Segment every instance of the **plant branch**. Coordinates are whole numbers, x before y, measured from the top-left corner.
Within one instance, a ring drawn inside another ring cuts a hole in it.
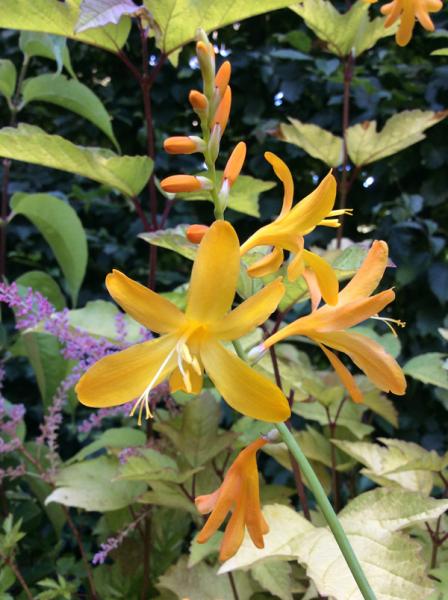
[[[22,587],[24,592],[26,596],[29,600],[34,600],[33,596],[16,562],[11,558],[6,555],[0,550],[0,555],[3,561],[13,572],[16,578],[19,582]]]
[[[234,578],[232,572],[228,572],[228,577],[232,591],[234,599],[235,600],[239,600],[239,596]]]
[[[149,561],[150,559],[151,537],[151,523],[150,514],[148,514],[145,519],[144,529],[143,552],[143,583],[141,593],[141,600],[146,600],[148,596],[150,581]]]

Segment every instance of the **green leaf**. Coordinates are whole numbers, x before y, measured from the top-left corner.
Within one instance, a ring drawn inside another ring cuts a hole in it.
[[[16,68],[13,62],[7,59],[0,59],[0,94],[3,94],[10,101],[15,91],[17,75]]]
[[[193,468],[203,465],[217,455],[224,449],[230,446],[235,438],[234,434],[229,432],[220,432],[218,428],[221,417],[221,412],[219,404],[210,392],[204,392],[192,400],[183,409],[180,421],[163,422],[155,424],[155,429],[168,437],[177,449]]]
[[[383,418],[395,427],[398,427],[398,413],[392,401],[387,398],[379,389],[373,386],[367,378],[358,375],[357,380],[358,385],[363,393],[363,405],[367,407],[375,413]]]
[[[360,440],[373,431],[372,427],[361,422],[362,415],[365,411],[365,407],[351,402],[345,402],[339,413],[337,421],[337,425],[341,427],[345,427]],[[328,425],[328,416],[324,407],[319,402],[296,402],[293,406],[292,410],[302,418],[318,422],[322,425]],[[330,416],[334,419],[339,407],[337,403],[332,403],[329,407]]]
[[[25,273],[16,279],[16,284],[24,289],[30,288],[40,293],[59,311],[66,307],[65,299],[56,281],[49,275],[45,272],[37,270],[33,270]]]
[[[207,542],[199,544],[196,540],[197,534],[191,543],[189,555],[188,566],[190,568],[201,562],[201,561],[219,553],[220,546],[224,533],[218,530]]]
[[[202,600],[234,600],[235,597],[228,577],[216,577],[216,569],[202,562],[190,568],[188,564],[188,557],[182,556],[180,560],[169,568],[159,579],[156,587],[161,590],[168,590],[174,593],[179,600],[187,598],[196,598]],[[244,573],[235,573],[235,583],[240,599],[250,599],[254,591],[248,575]]]
[[[56,502],[68,506],[82,508],[88,511],[108,512],[129,506],[144,492],[146,486],[140,482],[117,481],[119,463],[117,459],[109,456],[102,456],[98,458],[71,465],[60,470],[56,479],[56,488],[47,498],[45,503]]]
[[[185,511],[193,515],[197,516],[197,510],[194,503],[188,499],[179,486],[179,485],[168,482],[158,481],[151,481],[151,490],[146,492],[139,497],[139,502],[146,504],[156,505]]]
[[[424,383],[434,385],[444,389],[448,389],[448,379],[447,356],[446,354],[438,353],[427,353],[413,358],[404,365],[403,370],[407,375]]]
[[[11,207],[14,215],[21,214],[31,221],[40,232],[50,246],[62,270],[71,294],[72,302],[75,306],[80,287],[84,278],[88,257],[87,240],[82,224],[73,208],[67,203],[57,197],[46,194],[30,194],[16,193],[11,200]]]
[[[38,127],[25,124],[20,124],[18,128],[6,128],[0,129],[0,156],[53,168],[78,174],[121,191],[126,195],[133,196],[139,193],[147,182],[152,171],[153,163],[147,156],[119,156],[106,149],[90,148],[77,146],[57,135],[48,134]]]
[[[379,17],[369,20],[369,5],[362,0],[355,2],[345,14],[339,13],[330,1],[324,0],[302,0],[298,4],[292,5],[291,9],[304,19],[307,26],[322,40],[326,43],[328,51],[340,57],[348,56],[353,50],[355,57],[374,46],[379,39],[395,34],[397,25],[388,28],[384,26],[385,18]]]
[[[14,597],[4,594],[8,589],[12,587],[12,586],[16,580],[16,578],[11,568],[7,566],[0,569],[0,593],[6,598],[12,598]]]
[[[82,0],[78,21],[75,30],[78,33],[96,27],[103,27],[109,24],[117,24],[124,16],[128,16],[137,12],[139,8],[132,0]]]
[[[244,19],[288,6],[288,2],[284,0],[266,0],[262,3],[252,0],[218,0],[212,3],[208,0],[145,0],[145,4],[156,22],[156,38],[158,47],[165,53],[169,53],[191,41],[195,38],[197,29],[201,28],[207,31],[211,31]]]
[[[280,125],[281,138],[285,141],[301,148],[311,156],[322,161],[330,167],[338,167],[342,162],[342,138],[331,133],[314,124],[305,124],[298,120],[288,117],[291,125],[283,124]]]
[[[115,341],[118,339],[118,335],[116,318],[121,312],[116,305],[111,302],[100,300],[96,300],[88,302],[83,308],[69,311],[69,321],[70,325],[88,333],[94,336],[107,338],[108,340]],[[141,325],[124,313],[123,318],[127,333],[125,340],[130,343],[135,343],[141,340]]]
[[[235,182],[230,191],[227,207],[235,211],[255,217],[260,217],[259,206],[259,197],[262,192],[272,189],[277,183],[273,181],[265,181],[245,175],[240,175]],[[205,190],[191,193],[184,193],[176,194],[175,198],[190,201],[198,201],[203,200],[212,202],[209,192]],[[219,182],[222,178],[223,172],[217,170],[216,177]],[[197,174],[203,176],[207,176],[207,172],[202,172]]]
[[[291,591],[292,586],[291,577],[291,566],[289,563],[277,560],[269,560],[261,564],[257,564],[250,570],[253,577],[264,589],[268,591],[274,596],[284,600],[294,600]]]
[[[429,54],[432,56],[448,56],[448,48],[442,48],[433,51]]]
[[[171,250],[190,260],[194,260],[198,247],[198,245],[191,243],[186,236],[186,232],[188,225],[177,225],[176,227],[152,232],[141,233],[138,237],[149,243],[159,247]]]
[[[104,432],[94,441],[83,448],[68,460],[65,464],[69,465],[73,463],[82,461],[90,455],[104,448],[121,449],[131,447],[144,446],[146,440],[146,436],[144,432],[130,427],[120,427],[118,428],[111,428]]]
[[[67,376],[69,369],[68,362],[61,356],[61,346],[57,338],[49,334],[29,331],[22,333],[21,337],[24,349],[33,369],[36,379],[41,397],[45,407],[49,406],[62,380]]]
[[[431,453],[416,444],[392,439],[378,438],[383,445],[365,442],[353,442],[333,440],[333,444],[366,466],[361,472],[370,479],[383,486],[394,488],[400,487],[404,489],[428,495],[432,490],[434,479],[432,471],[437,471],[444,464],[435,452]],[[427,471],[417,468],[424,465],[429,466]]]
[[[57,73],[60,74],[64,65],[69,74],[74,78],[76,77],[72,66],[66,38],[56,35],[45,34],[32,31],[21,31],[19,38],[19,46],[23,53],[28,57],[38,56],[55,61],[57,66]]]
[[[143,481],[150,484],[154,481],[160,481],[180,484],[184,482],[200,469],[195,469],[184,472],[180,472],[177,464],[172,458],[156,450],[149,448],[145,448],[140,450],[138,454],[134,456],[130,456],[120,470],[119,479],[131,481]]]
[[[58,0],[16,0],[2,0],[2,5],[0,13],[0,28],[15,29],[59,35],[102,48],[116,53],[125,43],[129,33],[131,24],[128,18],[123,19],[118,25],[109,25],[105,28],[90,30],[86,32],[75,33],[75,27],[78,17],[81,0],[66,0],[62,3]]]
[[[91,122],[101,130],[114,144],[118,149],[118,143],[114,135],[109,115],[100,99],[86,86],[75,79],[69,80],[64,75],[50,74],[46,74],[28,79],[24,82],[22,95],[25,103],[40,101],[55,104],[80,115]]]
[[[440,122],[447,116],[448,111],[438,112],[418,110],[402,111],[392,116],[386,123],[380,132],[377,131],[377,121],[368,121],[349,127],[347,131],[347,146],[349,155],[355,166],[362,166],[392,155],[420,141],[425,139],[424,131]]]

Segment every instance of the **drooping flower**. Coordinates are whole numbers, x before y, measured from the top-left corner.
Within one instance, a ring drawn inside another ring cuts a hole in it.
[[[387,16],[385,23],[385,27],[389,27],[400,18],[400,22],[396,37],[396,43],[401,46],[406,46],[411,40],[416,20],[417,19],[426,31],[434,31],[435,27],[431,19],[430,14],[441,10],[443,6],[442,0],[391,0],[393,1],[383,5],[380,10],[382,14]]]
[[[290,262],[287,269],[288,279],[293,282],[308,269],[314,272],[322,295],[326,302],[330,304],[335,304],[337,300],[338,282],[335,274],[330,265],[322,258],[316,254],[304,249],[304,235],[311,232],[317,225],[324,225],[334,227],[340,226],[338,219],[332,218],[351,211],[333,210],[336,194],[336,181],[331,172],[326,176],[315,190],[292,208],[294,189],[293,179],[290,171],[286,164],[273,153],[267,152],[264,157],[272,166],[276,175],[283,182],[284,192],[282,209],[278,217],[271,223],[257,230],[241,247],[241,255],[258,246],[272,246],[273,250],[269,254],[252,264],[248,270],[249,275],[256,277],[261,277],[277,271],[283,262],[283,251],[286,250],[295,255]]]
[[[234,340],[246,334],[265,321],[277,306],[284,292],[284,287],[279,278],[230,312],[235,293],[240,267],[238,238],[232,226],[225,221],[216,221],[210,228],[200,244],[192,272],[185,314],[168,300],[115,270],[106,277],[106,285],[111,296],[129,315],[149,329],[161,334],[158,338],[134,346],[101,359],[84,374],[75,388],[80,402],[90,407],[106,407],[119,405],[137,398],[132,414],[139,408],[139,423],[144,409],[146,418],[150,417],[149,394],[157,384],[168,378],[171,389],[197,393],[201,390],[205,371],[229,405],[243,414],[267,421],[282,421],[289,417],[290,411],[286,398],[271,381],[254,370],[223,346],[221,342]]]
[[[317,343],[325,354],[355,402],[363,402],[362,394],[351,374],[338,357],[329,348],[347,354],[374,384],[383,391],[401,395],[405,394],[406,382],[403,372],[393,357],[386,352],[383,346],[366,336],[352,331],[348,329],[362,322],[370,317],[377,318],[377,314],[395,298],[392,288],[371,296],[378,285],[384,273],[388,259],[388,245],[382,241],[375,241],[357,273],[338,295],[338,300],[335,306],[325,305],[307,316],[299,318],[270,337],[262,345],[264,349],[290,336],[297,335],[305,336]],[[391,319],[380,319],[388,323]],[[399,321],[394,321],[399,325],[404,325]]]
[[[259,482],[256,458],[256,452],[268,442],[263,439],[259,439],[253,442],[240,453],[226,474],[223,482],[217,490],[211,494],[200,496],[195,499],[196,506],[201,514],[211,514],[197,538],[197,543],[204,543],[218,530],[228,513],[232,510],[232,515],[227,524],[220,549],[220,560],[225,561],[234,555],[241,545],[246,527],[255,546],[259,548],[264,548],[263,535],[269,532],[269,527],[264,518],[260,508]]]

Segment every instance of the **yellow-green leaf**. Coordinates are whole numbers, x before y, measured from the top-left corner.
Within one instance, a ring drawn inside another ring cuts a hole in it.
[[[85,32],[75,33],[75,28],[78,18],[81,0],[66,0],[62,3],[58,0],[2,0],[0,15],[0,28],[24,30],[53,34],[62,36],[103,48],[109,51],[116,52],[123,46],[127,39],[130,29],[130,19],[125,17],[118,25],[109,25],[103,28],[93,29]]]
[[[0,156],[11,159],[40,165],[78,174],[117,189],[129,196],[134,196],[140,192],[148,180],[152,170],[153,163],[147,156],[120,156],[109,150],[77,146],[61,136],[48,134],[38,127],[22,124],[17,128],[6,127],[0,130]]]
[[[393,115],[386,123],[380,132],[377,131],[377,121],[368,121],[349,127],[347,131],[347,145],[350,158],[356,166],[362,166],[392,155],[426,138],[423,131],[435,125],[447,116],[448,111],[438,112],[418,110],[406,111]]]
[[[299,120],[287,117],[291,124],[280,124],[281,137],[285,142],[290,143],[299,147],[313,157],[322,161],[330,167],[338,167],[342,162],[342,138],[316,125],[303,123]]]
[[[444,389],[448,389],[448,355],[440,353],[427,353],[413,358],[406,363],[403,369],[406,374],[424,383],[434,385]]]
[[[4,95],[9,101],[12,97],[15,90],[17,74],[15,66],[13,62],[7,59],[0,59],[0,94]]]

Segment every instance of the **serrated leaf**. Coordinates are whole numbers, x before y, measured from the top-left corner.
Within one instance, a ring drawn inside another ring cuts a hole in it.
[[[96,337],[103,337],[112,341],[116,341],[118,337],[117,322],[117,317],[121,312],[116,305],[111,302],[100,300],[94,300],[87,303],[83,308],[71,310],[68,316],[70,325],[88,333]],[[127,332],[125,340],[130,343],[135,343],[141,340],[141,325],[126,314],[122,316]]]
[[[192,243],[187,239],[186,232],[188,225],[177,225],[176,227],[152,232],[141,233],[138,237],[149,243],[159,247],[171,250],[190,260],[194,260],[198,249],[198,245]]]
[[[45,503],[56,502],[68,506],[82,508],[88,511],[106,512],[120,509],[130,505],[144,492],[146,486],[139,482],[117,481],[119,464],[117,459],[110,456],[102,456],[98,458],[71,465],[60,470],[56,479],[56,488],[47,498]]]
[[[175,461],[170,457],[150,448],[144,448],[139,451],[137,455],[129,457],[126,462],[120,469],[119,479],[131,481],[143,481],[150,484],[155,481],[160,481],[181,484],[191,477],[199,469],[194,469],[181,473]]]
[[[340,411],[337,420],[337,425],[341,427],[345,427],[360,440],[373,431],[373,427],[361,422],[362,415],[365,411],[365,407],[361,405],[350,402],[345,402]],[[328,416],[324,407],[319,402],[295,402],[292,408],[293,412],[305,419],[315,421],[323,425],[328,425]],[[339,408],[338,403],[332,403],[328,408],[330,413],[330,417],[334,419]]]
[[[253,577],[264,589],[268,591],[274,596],[284,600],[294,600],[291,591],[292,586],[291,577],[291,566],[289,563],[277,560],[271,560],[256,565],[250,570]]]
[[[362,0],[358,0],[343,14],[339,13],[330,1],[324,0],[303,0],[297,4],[292,5],[291,9],[304,19],[307,26],[322,40],[326,43],[328,51],[340,57],[348,56],[352,50],[356,57],[372,47],[380,39],[394,34],[398,25],[387,28],[384,26],[385,18],[379,17],[369,20],[369,5]]]
[[[92,28],[103,27],[109,24],[118,24],[122,17],[134,14],[140,8],[131,0],[82,0],[80,8],[79,17],[75,29],[76,34]]]
[[[67,42],[66,38],[56,35],[41,33],[33,31],[21,31],[19,38],[19,46],[23,53],[28,57],[38,56],[55,61],[57,66],[57,73],[60,74],[63,66],[73,78],[76,78],[71,62],[69,51],[67,47]]]
[[[192,400],[184,407],[180,421],[160,422],[155,424],[155,429],[168,437],[176,448],[193,468],[201,466],[232,444],[235,437],[233,433],[227,432],[219,432],[218,428],[221,417],[221,412],[219,404],[210,392],[204,392]]]
[[[16,84],[17,74],[16,68],[13,62],[7,59],[0,59],[0,94],[4,95],[10,101],[15,91]]]
[[[205,559],[209,559],[213,555],[218,555],[220,546],[224,533],[218,530],[207,542],[199,544],[196,540],[197,534],[193,539],[190,546],[190,550],[188,562],[188,567],[191,568]]]
[[[342,138],[336,136],[330,132],[316,125],[303,123],[299,120],[287,117],[291,124],[280,124],[281,139],[287,142],[297,146],[301,148],[311,156],[322,161],[330,167],[338,167],[342,162]]]
[[[388,119],[381,131],[377,132],[377,121],[368,121],[349,127],[347,131],[347,147],[350,158],[356,166],[362,166],[392,155],[420,141],[425,139],[424,131],[440,122],[447,116],[448,111],[441,112],[425,111],[416,109],[398,113]]]
[[[230,190],[227,207],[241,213],[256,217],[260,217],[259,204],[259,197],[262,192],[272,189],[276,184],[276,182],[270,181],[265,181],[245,175],[240,175],[235,182]],[[212,202],[209,192],[204,190],[192,193],[181,193],[176,195],[176,199],[191,201],[198,201],[203,200]],[[223,173],[219,170],[216,174],[217,180],[221,180]],[[207,176],[207,172],[202,172],[197,175]]]
[[[126,195],[133,196],[138,194],[147,182],[152,171],[153,163],[147,156],[119,156],[109,150],[77,146],[60,136],[48,134],[38,127],[25,124],[21,124],[16,128],[6,128],[0,129],[0,156],[53,168],[77,174],[119,190]]]
[[[429,494],[433,486],[433,476],[432,472],[414,468],[417,459],[429,461],[430,453],[416,444],[393,439],[379,438],[384,446],[378,444],[365,442],[353,442],[333,440],[333,444],[366,466],[361,472],[367,477],[381,485],[394,488],[400,487],[407,490]]]
[[[55,104],[82,116],[100,129],[114,144],[118,149],[118,143],[114,135],[109,115],[100,99],[86,86],[75,79],[69,80],[64,75],[50,74],[46,74],[28,79],[24,82],[22,94],[25,104],[32,102],[40,101]]]
[[[75,33],[74,29],[78,18],[81,0],[66,0],[62,3],[58,0],[16,0],[2,0],[2,5],[0,13],[0,28],[25,30],[58,35],[96,46],[116,53],[126,42],[130,29],[131,24],[128,18],[123,19],[118,25],[109,25],[104,28],[96,29],[85,32]]]
[[[152,15],[157,25],[156,36],[157,45],[165,53],[170,53],[194,39],[198,28],[211,31],[244,19],[288,6],[288,2],[284,0],[265,0],[262,4],[256,0],[220,0],[212,3],[208,0],[144,0],[145,5]]]
[[[63,310],[66,306],[65,298],[64,297],[57,282],[49,275],[43,271],[33,270],[35,271],[28,271],[16,279],[16,284],[24,289],[30,288],[42,294],[58,311]]]
[[[143,446],[146,441],[146,436],[144,432],[130,427],[121,427],[117,428],[113,428],[101,433],[97,439],[84,447],[64,464],[69,465],[73,463],[82,461],[90,455],[104,448],[122,449],[130,447]]]
[[[407,375],[424,383],[434,385],[444,389],[448,389],[448,370],[446,363],[447,355],[440,353],[426,353],[413,358],[404,365],[403,370]]]
[[[87,264],[88,252],[86,235],[83,227],[75,211],[69,204],[54,196],[47,194],[29,194],[17,193],[11,200],[11,207],[14,215],[22,215],[31,221],[40,232],[50,246],[61,268],[70,291],[73,305],[76,304],[78,293],[84,277]]]

